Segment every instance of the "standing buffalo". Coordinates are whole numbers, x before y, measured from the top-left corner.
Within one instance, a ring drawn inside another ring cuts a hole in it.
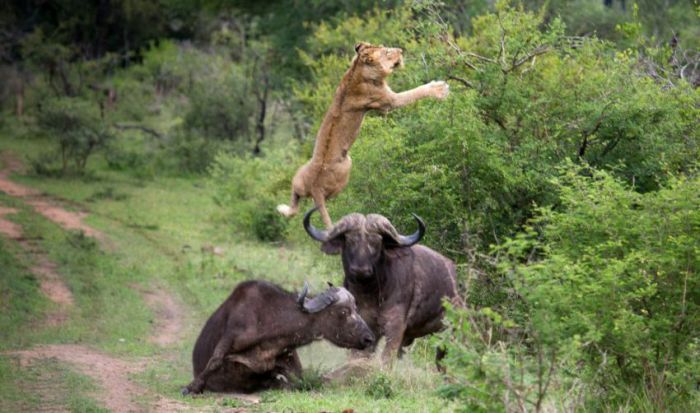
[[[321,294],[311,299],[305,298],[309,288],[305,286],[299,297],[265,281],[247,281],[238,285],[224,303],[214,312],[205,325],[196,342],[193,353],[194,380],[183,390],[183,394],[199,393],[206,389],[212,391],[236,391],[249,392],[284,385],[291,374],[298,377],[301,372],[301,365],[295,349],[322,337],[341,347],[363,349],[373,345],[375,337],[358,313],[354,297],[344,288],[331,287]]]
[[[304,226],[308,234],[316,240],[322,242],[321,249],[327,254],[341,254],[345,276],[344,285],[355,297],[361,315],[377,337],[386,336],[386,346],[382,357],[387,362],[395,354],[401,355],[401,347],[410,345],[414,339],[436,332],[442,328],[443,307],[442,298],[448,298],[454,302],[459,302],[456,285],[456,274],[454,262],[431,249],[417,244],[425,233],[425,225],[421,219],[414,215],[419,227],[417,232],[409,236],[400,235],[388,219],[381,215],[374,214],[364,215],[356,213],[346,215],[329,230],[319,230],[309,223],[315,208],[307,212],[304,218]]]

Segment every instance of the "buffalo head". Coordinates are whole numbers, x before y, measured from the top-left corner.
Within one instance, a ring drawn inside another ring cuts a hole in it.
[[[321,230],[310,224],[310,217],[317,208],[313,208],[306,213],[304,219],[304,227],[309,235],[314,239],[322,243],[321,248],[326,254],[335,254],[342,253],[342,260],[345,274],[349,279],[360,282],[371,279],[374,275],[376,266],[386,249],[409,247],[419,242],[425,233],[425,225],[421,218],[416,215],[412,214],[418,225],[418,230],[411,235],[405,236],[400,234],[386,217],[376,214],[363,215],[355,213],[344,216],[329,230]]]
[[[322,336],[334,344],[342,347],[360,349],[364,349],[373,345],[375,341],[375,336],[359,314],[357,308],[354,297],[346,288],[332,286],[322,293],[311,299],[306,298],[308,287],[306,283],[298,298],[298,305],[303,312],[310,314],[315,314],[315,330]]]

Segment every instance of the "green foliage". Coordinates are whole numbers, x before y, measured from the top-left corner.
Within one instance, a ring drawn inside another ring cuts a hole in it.
[[[248,277],[271,278],[297,288],[303,277],[318,278],[337,266],[337,261],[295,246],[304,231],[287,231],[288,222],[274,210],[289,198],[289,178],[310,155],[313,139],[297,142],[321,120],[354,53],[353,44],[359,40],[404,48],[406,67],[388,79],[393,90],[403,91],[438,78],[450,81],[452,95],[445,101],[425,100],[385,115],[369,114],[351,153],[354,165],[349,187],[328,205],[334,219],[350,212],[385,213],[403,233],[413,230],[412,211],[428,221],[427,244],[457,260],[467,307],[447,309],[448,330],[437,340],[448,347],[446,384],[440,392],[455,403],[412,393],[408,383],[380,373],[355,387],[281,396],[272,409],[312,410],[367,406],[366,410],[441,410],[460,405],[465,411],[572,410],[634,411],[697,410],[698,355],[698,185],[696,169],[700,151],[697,80],[698,6],[683,0],[619,2],[605,8],[602,0],[494,1],[347,2],[241,1],[80,2],[60,0],[51,8],[11,0],[1,12],[0,71],[9,80],[0,89],[0,104],[6,111],[23,101],[26,113],[15,121],[1,115],[2,125],[16,137],[28,130],[58,142],[59,153],[34,154],[32,167],[41,175],[60,175],[71,167],[81,173],[97,148],[106,146],[100,180],[135,176],[140,188],[73,180],[35,182],[52,194],[57,184],[101,212],[91,219],[109,218],[129,267],[119,267],[84,236],[53,237],[46,243],[67,273],[80,310],[65,336],[108,343],[121,336],[142,337],[147,324],[137,295],[110,287],[106,279],[126,276],[130,286],[139,272],[169,273],[191,295],[190,302],[206,314],[233,282]],[[20,269],[1,257],[17,280],[3,286],[11,295],[5,325],[34,317],[15,297],[35,294]],[[234,235],[236,256],[223,261],[204,252],[180,260],[180,253],[226,239]],[[201,228],[211,214],[222,216],[226,229],[204,234]],[[235,236],[237,232],[267,242],[291,239],[281,248],[268,248]],[[203,189],[189,174],[211,171],[210,187]],[[313,371],[301,388],[316,390],[320,373]],[[97,313],[107,322],[82,323]],[[45,141],[35,139],[21,143],[35,147]],[[280,270],[280,256],[293,271]],[[131,230],[143,236],[120,239]]]
[[[556,166],[567,159],[580,160],[608,170],[634,184],[639,191],[653,190],[673,172],[685,171],[700,154],[694,119],[697,115],[697,92],[685,86],[664,89],[636,73],[633,53],[616,53],[607,43],[592,39],[579,44],[565,37],[562,22],[555,19],[545,26],[541,16],[512,9],[501,3],[497,12],[472,19],[473,35],[453,39],[439,20],[416,26],[410,22],[414,17],[404,10],[367,16],[365,26],[370,34],[387,20],[400,21],[396,38],[411,38],[414,29],[421,36],[405,42],[406,67],[388,80],[395,90],[409,89],[434,78],[452,78],[452,94],[446,102],[425,101],[382,117],[368,117],[352,151],[354,162],[353,175],[348,190],[341,197],[339,214],[356,210],[378,212],[407,223],[413,211],[429,221],[429,241],[445,250],[459,253],[477,248],[483,251],[527,222],[535,206],[558,203],[551,182]],[[315,119],[320,119],[349,59],[322,56],[308,61],[317,78],[297,94],[306,103]],[[340,36],[325,26],[319,26],[316,49],[332,48],[339,37],[349,37],[347,28],[340,23],[336,29]]]
[[[258,207],[253,210],[251,223],[253,232],[257,238],[262,241],[280,241],[284,239],[285,234],[287,227],[287,220],[279,214],[275,208],[277,204],[271,199],[259,201]]]
[[[227,218],[235,228],[251,234],[263,241],[279,241],[285,233],[288,222],[276,212],[275,207],[279,200],[287,198],[289,189],[286,183],[289,175],[293,173],[293,165],[289,161],[289,150],[279,150],[268,154],[264,157],[238,156],[222,153],[217,156],[211,168],[212,183],[216,188],[215,201],[225,209]]]
[[[250,85],[241,68],[234,65],[222,65],[217,72],[194,85],[190,94],[190,108],[184,118],[184,128],[192,135],[198,135],[211,140],[246,141],[250,138],[251,128],[251,122],[254,111],[254,102],[249,94]]]
[[[3,275],[0,279],[0,295],[4,297],[1,305],[0,320],[0,345],[3,350],[19,345],[23,345],[24,337],[11,333],[21,329],[23,325],[34,322],[39,319],[46,304],[40,293],[38,282],[21,264],[14,256],[14,252],[10,249],[10,245],[4,237],[0,241],[0,265],[3,269]]]
[[[59,98],[45,103],[37,122],[39,127],[48,135],[57,141],[62,173],[68,172],[69,162],[73,163],[76,172],[83,173],[89,157],[98,149],[106,145],[108,141],[112,139],[113,135],[101,117],[97,106],[87,101],[70,98]],[[39,174],[50,168],[40,163],[34,168]]]
[[[318,367],[307,367],[302,372],[301,377],[292,376],[291,379],[292,385],[294,390],[304,392],[317,391],[321,390],[324,384],[323,372]]]
[[[697,316],[700,303],[700,285],[695,275],[700,269],[700,190],[698,176],[675,178],[657,192],[640,195],[624,187],[603,172],[594,172],[591,178],[581,176],[579,171],[570,170],[556,183],[561,192],[562,212],[544,208],[535,223],[542,225],[544,256],[540,262],[517,266],[514,270],[523,277],[516,286],[530,306],[532,317],[537,329],[554,344],[565,345],[570,337],[578,337],[592,350],[586,355],[590,364],[602,364],[602,357],[612,357],[614,361],[598,369],[604,381],[618,381],[642,385],[660,396],[655,402],[660,409],[667,403],[668,391],[682,398],[692,393],[700,370],[697,360],[700,320]]]
[[[460,398],[487,412],[499,404],[504,394],[518,395],[511,387],[513,383],[534,381],[538,387],[547,383],[573,389],[572,372],[602,390],[588,390],[599,396],[586,402],[597,407],[629,403],[630,393],[641,390],[656,409],[663,410],[669,405],[687,402],[694,391],[700,369],[697,363],[700,321],[697,316],[700,303],[700,284],[695,276],[700,268],[700,214],[700,178],[672,178],[665,187],[656,192],[640,194],[622,184],[608,173],[569,165],[554,182],[562,202],[558,208],[540,208],[532,223],[539,231],[529,230],[505,242],[498,250],[503,258],[500,268],[512,295],[496,309],[452,309],[448,312],[449,332],[442,337],[449,353],[445,363],[456,382],[446,389],[446,394]],[[494,358],[507,366],[490,364]],[[485,391],[500,388],[496,394]]]
[[[366,381],[365,386],[365,391],[367,395],[377,399],[390,399],[394,397],[396,393],[395,386],[390,376],[382,372],[378,372]]]

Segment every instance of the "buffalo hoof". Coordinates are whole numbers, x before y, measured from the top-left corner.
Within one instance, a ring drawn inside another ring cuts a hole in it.
[[[186,396],[190,394],[190,389],[187,387],[183,387],[181,390],[181,394],[184,396]]]

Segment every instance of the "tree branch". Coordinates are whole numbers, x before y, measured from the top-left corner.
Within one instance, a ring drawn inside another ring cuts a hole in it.
[[[476,88],[473,83],[465,79],[457,77],[452,75],[448,75],[447,78],[453,80],[457,81],[461,83],[468,88],[475,89],[477,89]]]
[[[120,124],[116,123],[112,126],[117,129],[122,130],[135,129],[151,135],[159,139],[163,139],[164,135],[153,129],[140,125],[124,124]]]

